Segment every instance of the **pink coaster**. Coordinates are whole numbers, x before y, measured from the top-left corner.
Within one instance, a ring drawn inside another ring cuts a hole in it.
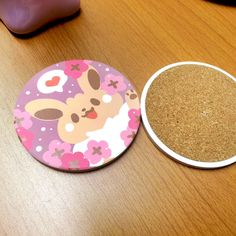
[[[18,98],[14,113],[15,121],[14,123],[18,137],[25,148],[33,157],[44,164],[57,169],[67,171],[84,171],[89,170],[103,166],[116,158],[126,150],[136,136],[140,123],[140,105],[138,96],[132,84],[120,73],[113,68],[104,64],[98,62],[83,60],[74,60],[59,63],[51,66],[36,74],[26,85]]]

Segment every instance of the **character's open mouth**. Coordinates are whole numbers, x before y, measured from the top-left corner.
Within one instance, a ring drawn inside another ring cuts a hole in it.
[[[96,119],[97,117],[97,113],[93,107],[92,108],[84,113],[86,114],[81,117],[85,117],[91,119]]]

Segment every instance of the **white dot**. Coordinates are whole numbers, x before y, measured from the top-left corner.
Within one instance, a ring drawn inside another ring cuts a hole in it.
[[[19,103],[17,106],[18,107],[20,107]]]
[[[103,95],[102,99],[104,103],[110,103],[112,101],[112,97],[110,95],[106,94],[104,95]]]
[[[100,67],[103,65],[99,64],[97,65]]]
[[[71,84],[72,87],[74,87],[74,84]]]
[[[108,71],[111,69],[107,68],[104,70]]]
[[[58,65],[60,64],[56,64],[56,67],[60,66]]]
[[[41,131],[43,132],[47,130],[46,129],[45,127],[41,127]]]
[[[39,138],[38,141],[42,141],[42,138]]]
[[[65,130],[68,132],[72,132],[74,129],[75,128],[73,124],[71,123],[67,123],[65,126]]]
[[[60,145],[60,142],[57,142],[57,145]]]
[[[36,149],[37,152],[41,152],[42,150],[42,146],[37,146]]]
[[[72,93],[71,89],[70,91],[69,89],[68,93]]]
[[[39,94],[36,94],[36,96],[39,96]]]
[[[26,95],[30,95],[30,91],[26,91]]]
[[[50,131],[54,130],[52,129],[54,128],[50,128]]]

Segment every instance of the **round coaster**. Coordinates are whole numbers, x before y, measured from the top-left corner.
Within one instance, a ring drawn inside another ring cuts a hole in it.
[[[138,95],[133,86],[123,75],[113,68],[107,65],[98,62],[83,60],[74,60],[70,61],[65,61],[51,66],[43,70],[34,76],[26,85],[18,98],[14,112],[15,121],[14,123],[18,137],[28,152],[39,161],[46,165],[60,170],[69,171],[85,171],[100,167],[112,161],[125,151],[134,139],[140,124],[140,107]]]
[[[221,69],[208,64],[197,62],[182,62],[169,65],[156,72],[149,80],[145,86],[142,94],[141,105],[143,123],[149,135],[154,143],[163,151],[171,157],[180,162],[194,167],[205,168],[217,168],[229,165],[236,162],[236,79],[231,75]]]

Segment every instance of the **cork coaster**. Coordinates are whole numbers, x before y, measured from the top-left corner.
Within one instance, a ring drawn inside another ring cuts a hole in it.
[[[66,61],[50,66],[36,74],[25,86],[18,98],[14,112],[14,125],[18,136],[22,144],[29,153],[36,159],[47,166],[60,170],[74,172],[87,171],[101,167],[111,162],[120,156],[130,145],[136,136],[140,123],[140,109],[139,98],[131,82],[123,75],[113,68],[100,62],[84,60],[73,60]]]
[[[152,140],[167,154],[177,160],[188,165],[203,168],[216,168],[225,166],[236,162],[236,82],[235,78],[226,72],[216,67],[204,63],[192,62],[181,62],[164,67],[153,75],[145,86],[142,96],[141,106],[143,123]]]

